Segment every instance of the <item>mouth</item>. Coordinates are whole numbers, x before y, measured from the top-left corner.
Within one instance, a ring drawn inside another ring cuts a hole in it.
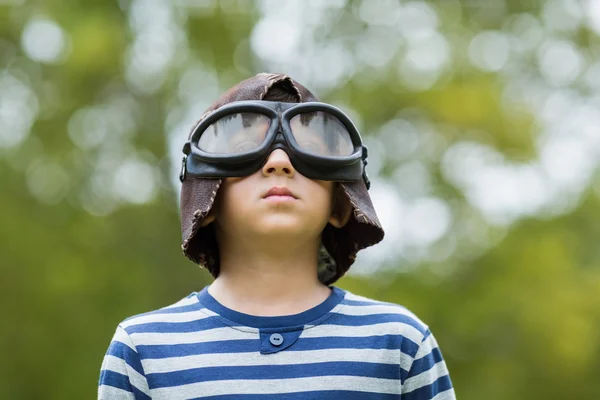
[[[278,200],[296,200],[297,198],[288,188],[284,187],[280,187],[274,186],[263,196],[263,199]]]

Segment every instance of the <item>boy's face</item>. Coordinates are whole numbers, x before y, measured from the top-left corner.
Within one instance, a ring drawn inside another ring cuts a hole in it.
[[[345,204],[337,204],[333,210],[334,182],[310,179],[302,175],[295,170],[287,154],[282,149],[276,149],[269,156],[264,166],[252,175],[240,178],[225,178],[219,190],[216,203],[210,215],[202,221],[202,226],[216,220],[217,234],[249,243],[255,238],[263,238],[269,236],[281,238],[285,237],[298,240],[312,238],[320,240],[320,235],[328,222],[337,227],[343,226],[349,219],[351,208]],[[293,196],[269,195],[269,191],[275,188],[286,188]]]

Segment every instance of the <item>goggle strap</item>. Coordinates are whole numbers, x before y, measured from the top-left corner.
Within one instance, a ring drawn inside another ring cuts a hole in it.
[[[370,181],[368,175],[366,171],[366,167],[368,163],[367,159],[368,155],[368,150],[367,146],[363,144],[362,147],[362,156],[363,168],[363,172],[362,176],[368,191],[370,188]]]
[[[185,179],[186,177],[187,167],[186,169],[187,159],[187,155],[184,155],[182,159],[181,172],[180,170],[179,179],[182,184]],[[189,144],[189,141],[188,143],[185,144]]]
[[[187,141],[184,145],[182,151],[183,153],[187,155],[191,153],[191,141]]]

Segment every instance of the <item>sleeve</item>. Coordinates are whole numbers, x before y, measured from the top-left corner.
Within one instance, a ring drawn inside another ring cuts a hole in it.
[[[402,384],[402,400],[454,400],[456,399],[449,373],[441,352],[435,339],[430,330],[428,328],[420,344],[417,352]]]
[[[140,359],[139,355],[127,332],[119,325],[111,341],[102,363],[98,387],[98,400],[142,400],[151,399],[147,381]]]

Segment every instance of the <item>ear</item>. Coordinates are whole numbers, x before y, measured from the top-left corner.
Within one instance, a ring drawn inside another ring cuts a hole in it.
[[[206,226],[215,220],[215,216],[212,210],[211,210],[207,216],[200,222],[200,227],[204,227]]]
[[[216,220],[218,214],[218,210],[220,209],[221,196],[218,190],[216,194],[215,193],[215,198],[211,208],[208,213],[200,223],[200,228],[204,227],[208,225]],[[223,180],[223,184],[225,183],[227,179],[231,178],[227,178]]]
[[[353,208],[351,204],[348,200],[340,185],[336,182],[333,190],[332,211],[331,215],[328,221],[330,224],[336,228],[341,228],[345,226],[349,220],[352,212]]]
[[[211,223],[215,221],[216,217],[216,214],[214,204],[213,206],[206,217],[200,222],[200,227],[204,227]]]

